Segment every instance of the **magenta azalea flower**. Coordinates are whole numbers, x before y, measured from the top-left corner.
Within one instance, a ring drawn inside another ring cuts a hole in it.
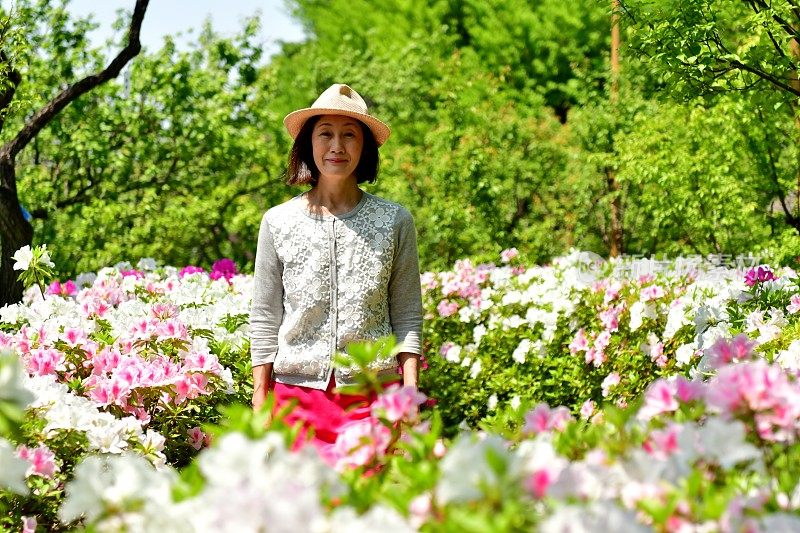
[[[77,288],[75,284],[71,279],[62,284],[57,280],[50,284],[47,290],[47,294],[52,295],[57,295],[65,297],[77,295]]]
[[[226,258],[222,258],[213,263],[212,267],[211,278],[215,280],[222,278],[229,280],[238,273],[237,267],[233,260]]]
[[[197,273],[204,273],[205,271],[204,269],[196,266],[189,265],[180,270],[179,274],[179,278],[183,279],[187,275]]]
[[[745,282],[749,287],[753,287],[756,284],[777,279],[775,275],[767,265],[761,265],[750,269],[745,276]]]

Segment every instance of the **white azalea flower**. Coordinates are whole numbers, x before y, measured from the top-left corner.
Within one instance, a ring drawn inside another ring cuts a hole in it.
[[[529,339],[526,338],[522,340],[512,354],[512,357],[514,361],[520,364],[525,363],[526,359],[526,355],[531,351],[532,345]]]
[[[539,525],[539,531],[546,533],[603,533],[612,531],[622,533],[635,533],[652,531],[650,528],[638,522],[633,511],[624,510],[612,502],[595,502],[588,506],[568,505],[557,507],[553,514]]]
[[[65,489],[66,496],[59,512],[59,517],[65,524],[84,516],[86,521],[90,523],[108,511],[117,515],[127,512],[141,511],[142,507],[171,501],[171,486],[177,475],[170,469],[158,471],[143,457],[131,454],[118,456],[110,455],[90,456],[81,461],[75,468],[73,480],[68,483]]]
[[[445,358],[448,362],[453,363],[459,363],[461,360],[461,353],[462,349],[460,345],[455,344],[450,346],[445,353]]]
[[[479,360],[475,360],[470,369],[470,378],[475,379],[481,371],[482,370],[481,361]]]
[[[25,374],[18,357],[13,353],[6,351],[0,351],[0,401],[9,402],[21,408],[25,408],[34,400],[34,396],[24,385],[24,380]]]
[[[693,343],[688,343],[682,345],[677,348],[675,356],[678,366],[684,366],[690,363],[694,356],[696,351]]]
[[[12,256],[12,258],[15,262],[13,266],[13,270],[24,271],[28,270],[30,264],[33,260],[33,252],[30,246],[26,245],[21,248],[15,252]]]
[[[800,370],[800,340],[794,340],[786,349],[779,352],[775,357],[775,361],[783,367],[788,370],[796,371]]]
[[[487,328],[482,324],[477,324],[473,329],[473,340],[476,346],[479,345],[483,337],[487,332]]]
[[[17,457],[15,449],[4,439],[0,436],[0,491],[7,490],[20,494],[27,494],[28,488],[25,480],[26,476],[26,472],[30,466],[28,462]]]
[[[488,399],[487,404],[487,408],[489,411],[493,411],[497,408],[498,400],[496,394],[492,394]]]
[[[440,463],[441,474],[435,490],[437,501],[445,504],[453,502],[466,502],[480,500],[483,496],[483,491],[496,485],[501,481],[497,473],[487,461],[487,454],[491,453],[496,456],[510,461],[510,456],[504,440],[497,435],[489,435],[482,439],[473,434],[463,432],[452,444],[447,453]]]
[[[352,507],[339,507],[332,514],[330,518],[330,533],[371,533],[379,531],[383,533],[412,533],[416,531],[397,511],[382,504],[375,504],[367,512],[359,516]]]
[[[138,270],[147,271],[153,271],[157,269],[157,264],[154,258],[142,258],[138,261],[136,266]]]
[[[44,265],[51,268],[55,267],[55,265],[52,261],[50,257],[49,253],[46,248],[46,244],[42,246],[42,253],[39,262]]]

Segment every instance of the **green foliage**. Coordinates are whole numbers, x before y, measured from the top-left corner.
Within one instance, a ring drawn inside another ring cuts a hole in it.
[[[692,2],[679,1],[623,0],[621,4],[628,19],[637,29],[634,45],[638,51],[647,55],[668,86],[684,97],[691,98],[698,94],[714,94],[727,91],[750,91],[774,96],[787,104],[794,104],[796,97],[788,89],[788,80],[795,76],[797,54],[791,50],[791,39],[797,35],[795,3],[789,0],[743,2],[732,0],[703,0]]]
[[[764,249],[783,262],[800,227],[797,190],[798,154],[796,113],[796,97],[771,81],[790,79],[796,63],[782,19],[794,21],[789,2],[753,3],[724,0],[693,2],[623,1],[620,89],[615,101],[609,87],[610,11],[604,2],[393,0],[380,6],[366,0],[293,0],[288,6],[307,30],[307,41],[285,44],[276,56],[266,59],[258,42],[256,20],[246,20],[239,35],[225,38],[206,26],[188,51],[179,51],[168,37],[160,49],[142,51],[123,76],[70,104],[17,158],[21,203],[34,214],[35,241],[58,243],[59,276],[69,276],[120,261],[152,255],[170,264],[209,264],[219,257],[230,256],[247,271],[251,268],[259,219],[264,210],[296,194],[281,182],[291,141],[280,123],[286,113],[309,104],[333,82],[348,82],[367,98],[371,111],[391,125],[393,136],[381,150],[382,171],[371,191],[406,205],[416,217],[423,268],[445,269],[460,257],[492,258],[503,248],[518,247],[529,261],[542,263],[575,247],[606,255],[611,243],[612,208],[619,207],[625,253],[734,253]],[[110,49],[91,49],[86,36],[95,23],[69,17],[62,2],[20,0],[4,35],[11,64],[22,66],[23,79],[0,136],[3,141],[66,82],[100,67]]]

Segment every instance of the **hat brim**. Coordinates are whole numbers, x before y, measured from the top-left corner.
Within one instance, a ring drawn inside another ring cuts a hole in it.
[[[295,140],[306,121],[313,116],[324,115],[340,115],[352,117],[357,119],[364,123],[371,131],[375,139],[378,146],[383,145],[390,135],[391,131],[388,125],[370,115],[357,112],[340,109],[328,108],[305,108],[289,113],[284,119],[284,124],[291,137]]]

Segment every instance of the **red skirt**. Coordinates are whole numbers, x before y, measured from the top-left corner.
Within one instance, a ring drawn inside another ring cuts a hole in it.
[[[301,429],[292,449],[298,450],[308,443],[313,445],[325,461],[332,465],[335,460],[332,454],[332,448],[335,443],[341,427],[352,421],[364,419],[370,416],[372,405],[377,397],[373,391],[369,395],[355,394],[343,394],[334,392],[335,382],[332,375],[326,390],[285,384],[276,382],[272,388],[275,400],[274,409],[279,410],[292,401],[297,403],[284,419],[287,424],[291,426],[301,421]]]

